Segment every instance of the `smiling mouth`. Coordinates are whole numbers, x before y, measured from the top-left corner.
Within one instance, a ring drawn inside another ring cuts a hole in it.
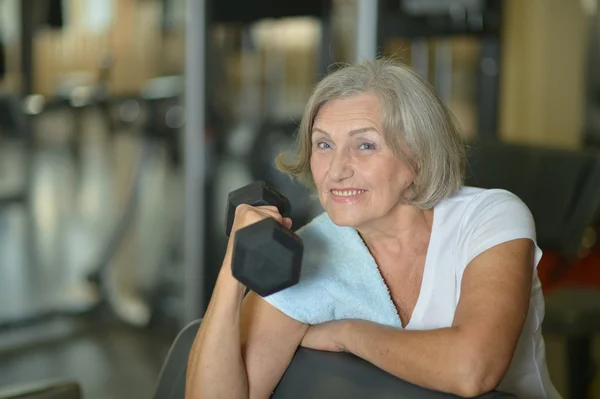
[[[352,190],[331,190],[331,193],[336,196],[347,197],[349,197],[361,194],[367,191],[368,190],[364,190],[358,189],[359,190],[354,189]]]

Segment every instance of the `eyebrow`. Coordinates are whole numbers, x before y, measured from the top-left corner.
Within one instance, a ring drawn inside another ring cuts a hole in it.
[[[363,127],[361,128],[353,129],[348,132],[349,136],[352,136],[357,134],[364,133],[369,131],[373,131],[377,133],[379,133],[377,129],[373,127]],[[330,134],[323,130],[317,127],[313,127],[313,132],[319,132],[328,136],[330,136]]]

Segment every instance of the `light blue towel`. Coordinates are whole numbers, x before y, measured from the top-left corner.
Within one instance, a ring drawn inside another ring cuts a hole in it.
[[[339,227],[332,222],[327,213],[323,213],[297,232],[304,242],[304,250],[302,270],[300,282],[296,285],[264,298],[270,303],[287,315],[306,324],[318,324],[332,320],[349,319],[360,319],[401,328],[401,322],[386,285],[371,254],[356,230],[350,227]]]

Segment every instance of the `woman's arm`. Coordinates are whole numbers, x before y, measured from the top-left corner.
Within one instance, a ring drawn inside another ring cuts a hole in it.
[[[223,398],[248,398],[248,382],[240,349],[240,319],[242,299],[245,291],[244,287],[231,276],[225,273],[226,267],[231,261],[231,256],[227,256],[216,282],[212,297],[207,309],[192,347],[188,362],[186,385],[186,399]]]
[[[241,320],[241,333],[242,355],[248,379],[250,398],[269,398],[291,361],[301,341],[309,326],[287,316],[254,293],[250,293],[244,301]]]
[[[252,292],[242,301],[245,288],[231,276],[221,272],[210,303],[192,348],[189,360],[186,388],[186,399],[233,398],[245,398],[258,399],[269,398],[290,362],[308,326],[288,317]]]
[[[425,331],[402,330],[358,320],[335,322],[319,330],[319,326],[311,327],[301,345],[316,348],[329,340],[336,341],[330,350],[335,350],[336,345],[368,361],[382,369],[404,380],[435,390],[449,392],[465,397],[471,397],[494,390],[503,377],[509,366],[528,312],[532,275],[533,246],[531,240],[519,239],[498,245],[477,256],[466,269],[462,280],[461,295],[452,327]]]
[[[230,245],[216,283],[211,300],[201,324],[189,356],[186,383],[186,399],[204,399],[221,398],[232,399],[245,398],[258,399],[269,398],[291,360],[308,326],[290,318],[253,293],[248,294],[244,300],[245,287],[231,275],[231,245]]]

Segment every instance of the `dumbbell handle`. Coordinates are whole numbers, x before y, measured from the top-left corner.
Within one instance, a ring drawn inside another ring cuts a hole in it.
[[[226,227],[226,236],[230,235],[235,217],[235,210],[239,205],[244,204],[255,206],[276,206],[283,217],[289,217],[291,207],[289,200],[267,183],[263,181],[256,181],[234,191],[229,194]]]

